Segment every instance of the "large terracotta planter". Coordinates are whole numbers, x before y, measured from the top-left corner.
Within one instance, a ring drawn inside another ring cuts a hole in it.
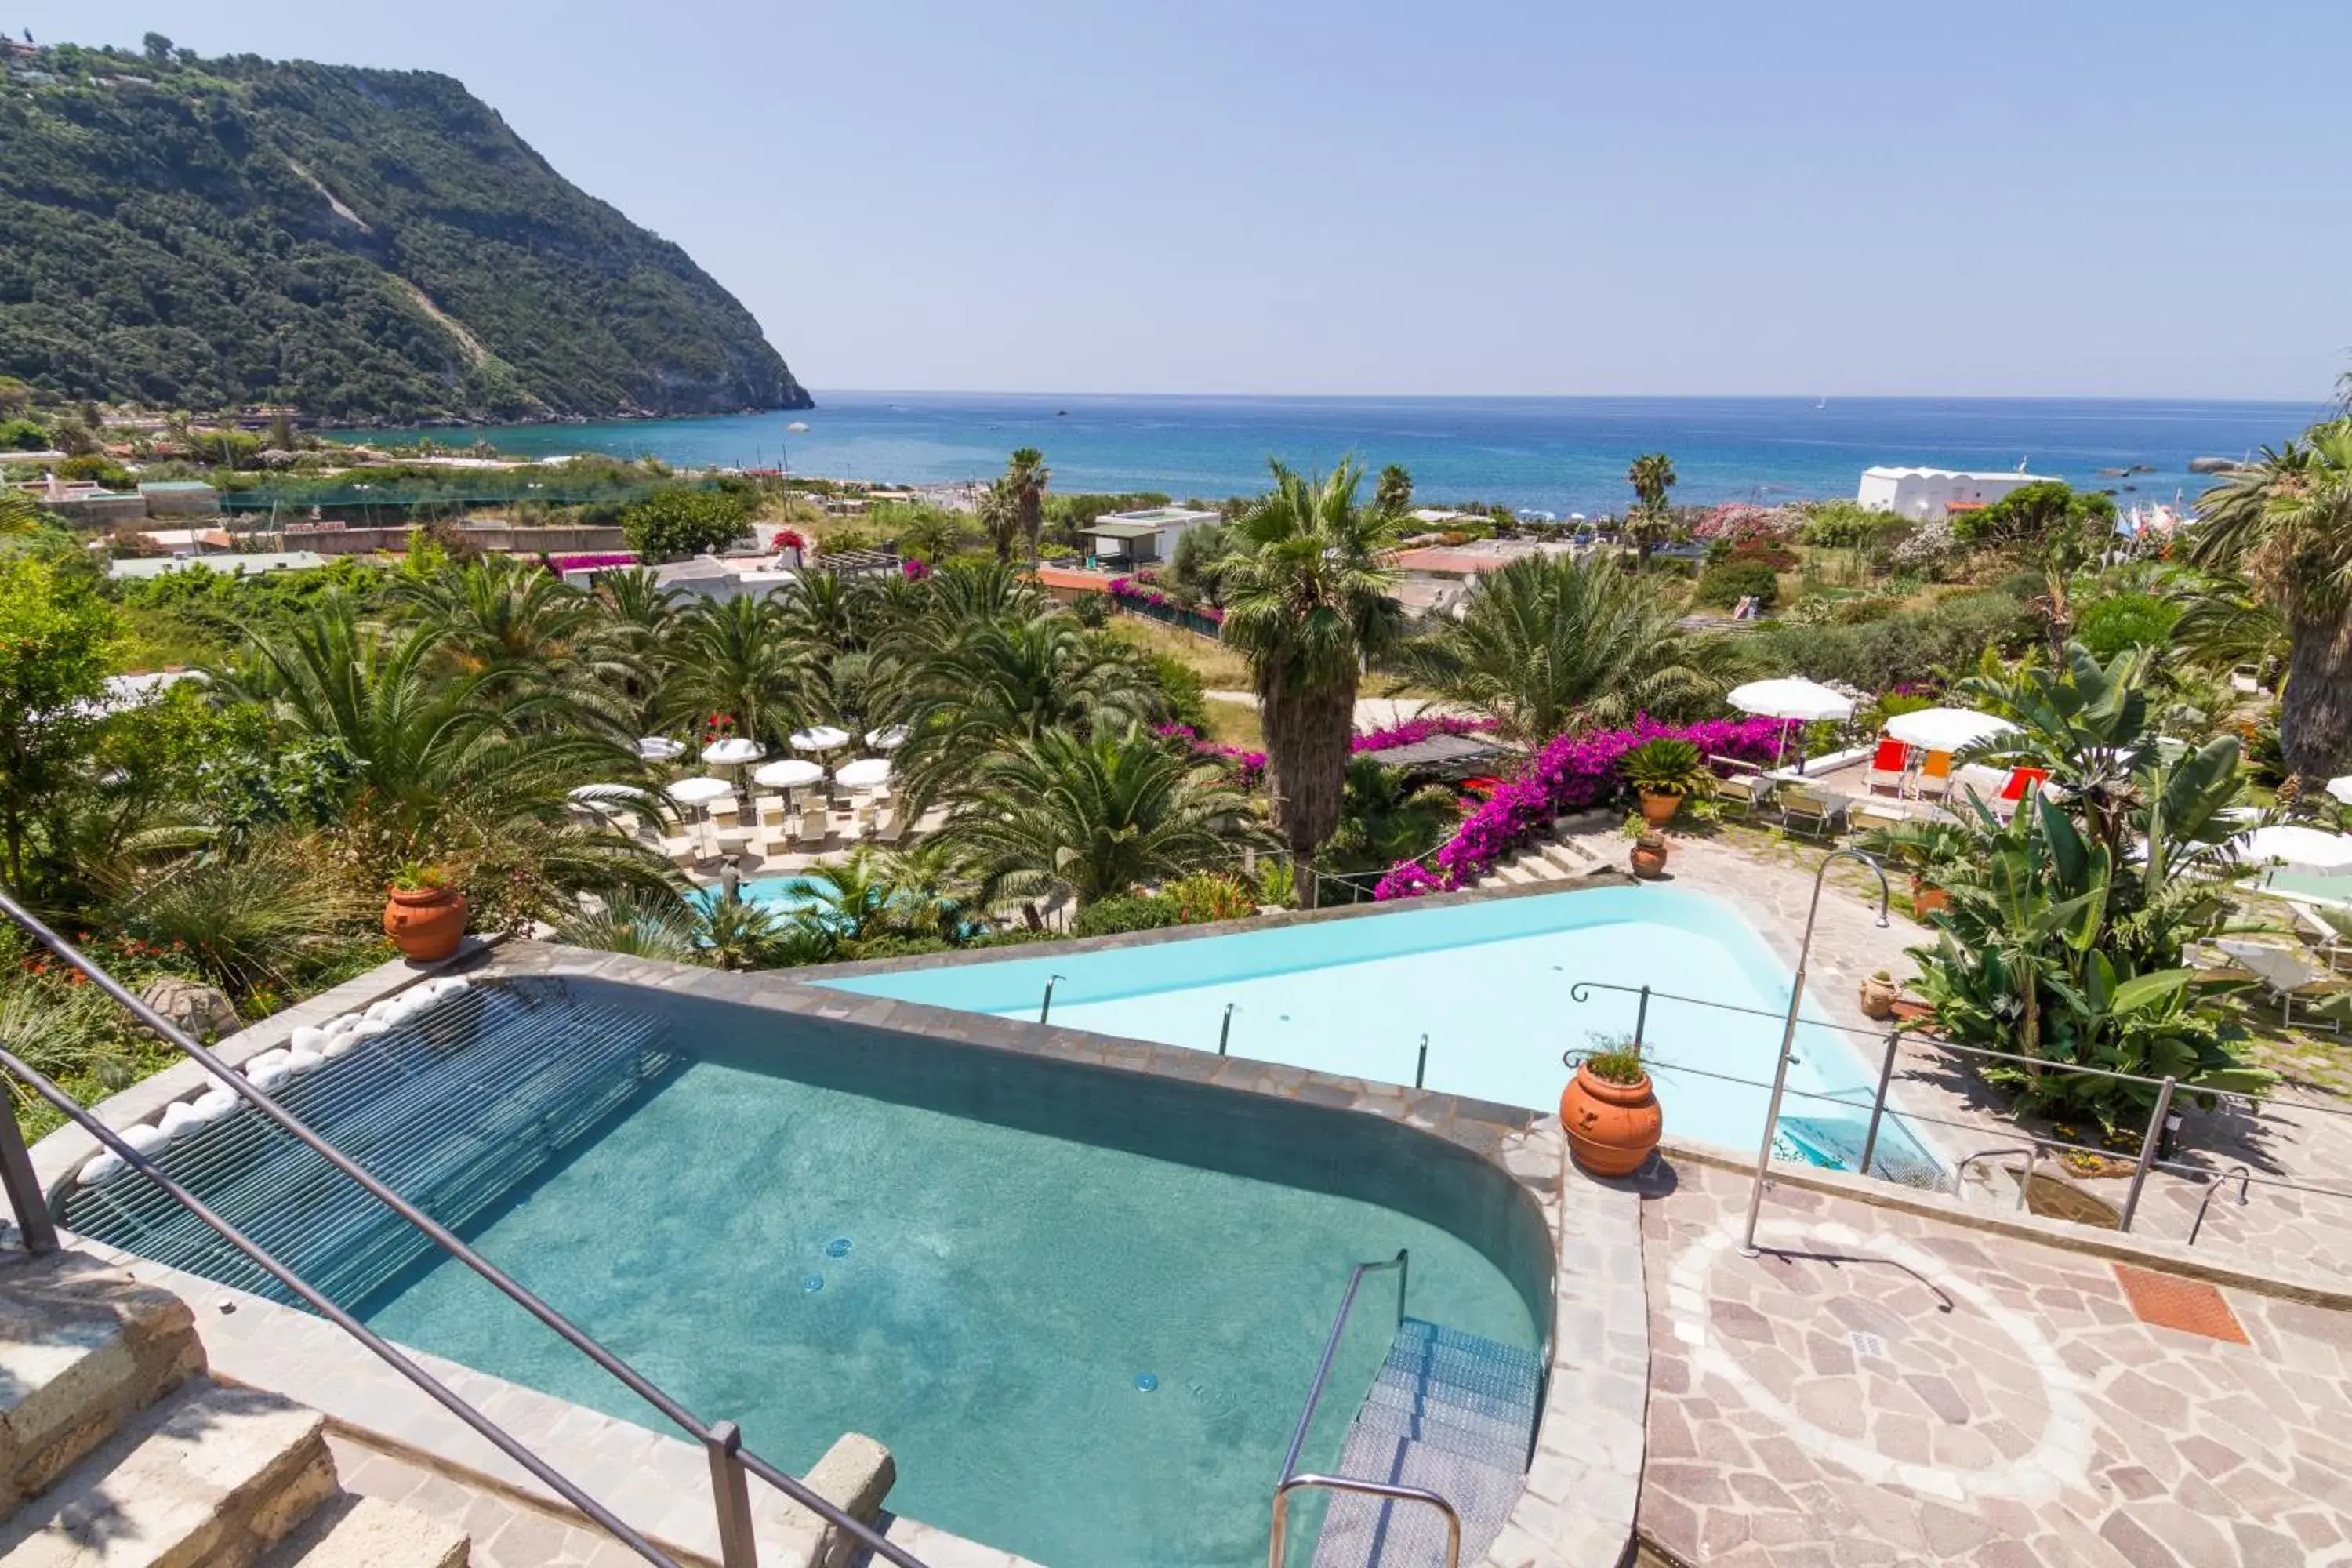
[[[1663,827],[1673,820],[1679,809],[1683,797],[1675,795],[1656,794],[1645,791],[1640,793],[1640,809],[1645,823],[1654,827]]]
[[[1559,1115],[1576,1163],[1585,1171],[1599,1176],[1626,1176],[1641,1169],[1654,1150],[1662,1134],[1663,1118],[1651,1079],[1646,1074],[1634,1085],[1622,1085],[1599,1079],[1581,1064],[1561,1095]]]
[[[1658,879],[1664,877],[1668,858],[1668,849],[1664,837],[1654,834],[1645,834],[1635,844],[1631,853],[1631,866],[1635,875],[1644,879]]]
[[[470,906],[462,894],[452,888],[389,890],[383,918],[383,930],[411,962],[428,963],[446,959],[456,952],[464,936]]]
[[[1882,1021],[1892,1016],[1898,992],[1894,982],[1872,976],[1864,980],[1860,985],[1859,1005],[1865,1017]]]
[[[1922,919],[1937,910],[1948,907],[1949,902],[1948,892],[1915,876],[1911,881],[1912,900],[1915,915]]]

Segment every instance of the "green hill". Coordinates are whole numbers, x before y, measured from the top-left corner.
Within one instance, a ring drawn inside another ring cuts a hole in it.
[[[570,184],[459,82],[436,74],[236,58],[197,59],[154,38],[146,56],[73,47],[6,50],[0,92],[0,374],[19,376],[50,396],[206,410],[284,402],[332,423],[687,414],[811,405],[750,313],[680,250]]]

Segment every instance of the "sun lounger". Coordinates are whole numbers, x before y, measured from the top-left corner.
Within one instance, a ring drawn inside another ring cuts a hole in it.
[[[1940,797],[1948,791],[1953,765],[1952,752],[1928,750],[1918,766],[1914,782],[1914,794],[1921,797]]]
[[[1857,832],[1869,829],[1892,827],[1912,819],[1914,815],[1900,803],[1877,799],[1855,801],[1848,809],[1847,819],[1849,826]]]
[[[830,836],[829,815],[820,804],[807,807],[801,813],[796,838],[803,847],[813,849],[822,848]]]
[[[2303,951],[2251,940],[2219,938],[2211,943],[2282,1004],[2282,1025],[2293,1026],[2295,1003],[2302,1002],[2333,1030],[2340,1031],[2347,1016],[2352,1015],[2352,984]]]
[[[1878,742],[1865,773],[1865,788],[1872,794],[1883,792],[1891,795],[1902,795],[1909,770],[1911,748],[1902,741],[1888,737]]]
[[[682,837],[660,840],[661,852],[680,868],[691,868],[702,859],[701,847],[698,839],[694,834]]]
[[[1821,838],[1830,832],[1833,819],[1843,814],[1844,805],[1811,787],[1784,782],[1774,795],[1784,832],[1795,829],[1803,831],[1811,837]]]
[[[2310,946],[2315,958],[2336,973],[2352,974],[2352,911],[2338,912],[2299,904],[2291,905],[2297,932]]]
[[[902,811],[894,807],[885,807],[879,811],[877,817],[875,837],[879,843],[895,846],[903,839],[905,829],[905,816]]]
[[[782,826],[784,823],[790,807],[782,795],[762,795],[756,802],[757,821],[761,827]]]

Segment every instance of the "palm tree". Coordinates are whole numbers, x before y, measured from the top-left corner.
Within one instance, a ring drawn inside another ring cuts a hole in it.
[[[982,489],[978,501],[978,517],[1000,563],[1010,563],[1022,526],[1020,501],[1008,477],[992,481]]]
[[[1626,531],[1637,549],[1637,569],[1645,569],[1651,548],[1664,538],[1668,521],[1666,492],[1679,481],[1669,455],[1662,451],[1640,455],[1630,465],[1626,479],[1636,494],[1636,503],[1626,520]]]
[[[1225,824],[1247,821],[1251,805],[1222,763],[1200,762],[1136,731],[1086,739],[1051,728],[1034,739],[1020,739],[978,761],[969,791],[938,837],[940,847],[970,868],[983,902],[1066,894],[1083,903],[1193,870],[1227,865],[1255,832]]]
[[[573,703],[623,728],[629,715],[614,695],[646,685],[647,672],[625,631],[603,613],[597,600],[533,563],[510,556],[491,556],[463,564],[450,564],[422,581],[400,586],[394,593],[440,640],[440,657],[463,671],[488,673],[499,680],[562,689]]]
[[[928,507],[918,510],[898,531],[897,547],[902,554],[920,559],[928,564],[936,565],[956,551],[964,538],[964,528],[957,515],[943,509]]]
[[[1382,468],[1376,481],[1374,502],[1376,510],[1393,516],[1401,516],[1411,509],[1413,496],[1413,481],[1408,469],[1399,464],[1390,464]]]
[[[1328,847],[1343,870],[1383,869],[1402,860],[1416,858],[1435,847],[1460,820],[1461,813],[1454,792],[1443,784],[1412,785],[1407,772],[1360,755],[1351,760],[1345,778],[1341,819]]]
[[[1580,560],[1563,556],[1527,556],[1479,579],[1456,617],[1445,619],[1403,650],[1405,667],[1449,700],[1490,713],[1511,738],[1533,746],[1569,728],[1623,723],[1643,710],[1664,716],[1705,706],[1719,698],[1734,679],[1738,654],[1729,639],[1685,633],[1675,612],[1647,580],[1633,575],[1615,558],[1597,554]]]
[[[554,922],[553,941],[561,944],[676,963],[698,963],[703,956],[697,942],[697,923],[689,909],[673,894],[656,894],[632,890],[604,897],[594,910],[579,910]]]
[[[2286,663],[2291,646],[2284,619],[2274,607],[2257,600],[2251,586],[2240,575],[2183,573],[2184,579],[2166,595],[2180,606],[2179,616],[2171,628],[2170,644],[2184,658],[2211,669],[2225,671],[2242,666],[2252,667],[2267,684]]]
[[[1028,561],[1034,564],[1039,555],[1044,496],[1050,479],[1050,469],[1045,466],[1041,450],[1024,446],[1011,452],[1004,478],[1016,508],[1021,532],[1025,542]]]
[[[808,646],[793,635],[786,609],[771,600],[748,595],[727,602],[703,601],[689,607],[680,616],[667,651],[671,668],[661,700],[671,719],[699,724],[717,715],[732,716],[738,733],[777,746],[813,716],[809,695],[818,669]]]
[[[2284,759],[2305,793],[2313,794],[2352,763],[2352,417],[2321,425],[2225,477],[2200,499],[2200,524],[2189,534],[2189,558],[2202,569],[2242,572],[2257,601],[2274,609],[2285,622],[2290,647],[2279,720]]]
[[[1217,564],[1226,612],[1222,635],[1249,663],[1268,752],[1267,782],[1276,826],[1297,858],[1309,858],[1338,824],[1360,677],[1368,661],[1383,656],[1401,637],[1403,612],[1387,592],[1396,578],[1386,559],[1399,534],[1396,519],[1357,504],[1361,468],[1351,458],[1319,482],[1272,461],[1274,489],[1227,531],[1232,549]]]

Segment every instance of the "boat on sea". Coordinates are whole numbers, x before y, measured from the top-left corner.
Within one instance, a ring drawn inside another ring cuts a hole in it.
[[[806,422],[795,420],[789,423],[787,426],[788,433],[805,433],[809,431],[810,427]]]

